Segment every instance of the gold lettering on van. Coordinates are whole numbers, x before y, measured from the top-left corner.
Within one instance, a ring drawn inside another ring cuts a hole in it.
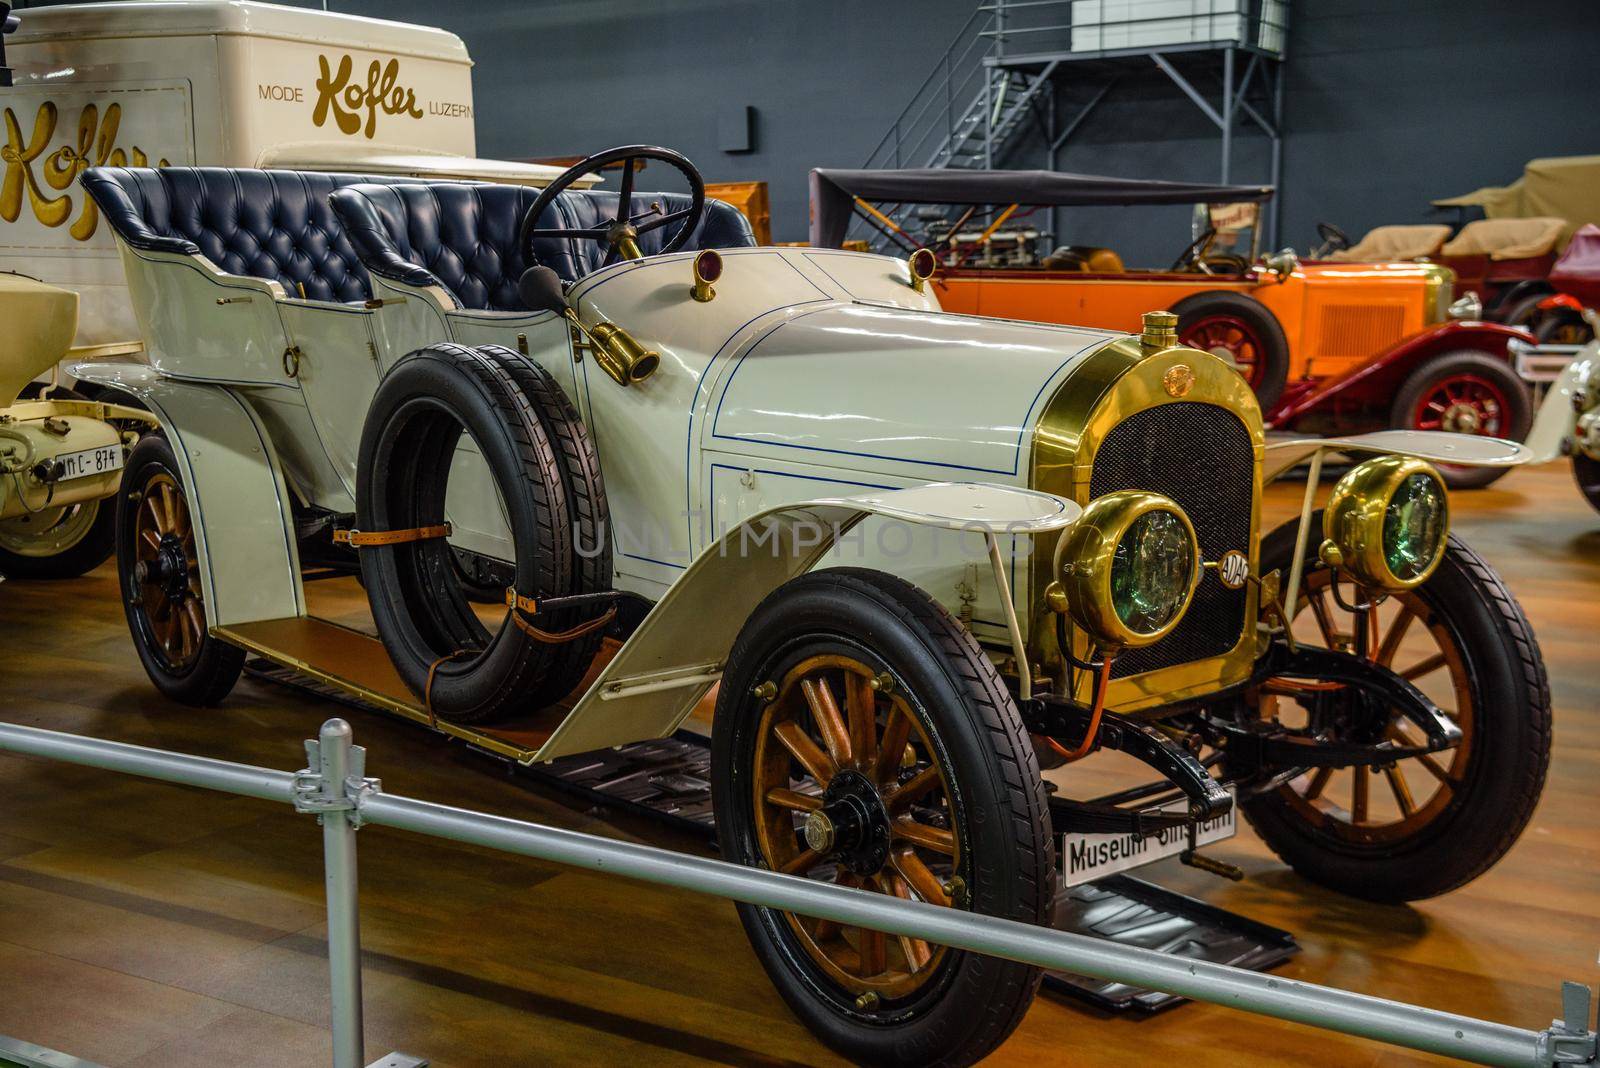
[[[18,220],[25,198],[35,219],[46,227],[59,227],[71,217],[74,201],[68,191],[81,173],[92,166],[148,166],[148,156],[136,146],[126,151],[116,145],[121,116],[120,103],[107,105],[103,118],[96,103],[85,104],[79,114],[75,139],[46,154],[55,135],[59,114],[56,103],[47,100],[38,107],[30,136],[24,137],[22,123],[10,107],[3,112],[6,140],[0,148],[0,161],[4,166],[4,176],[0,183],[0,219],[12,224]],[[92,198],[83,197],[83,210],[68,231],[75,240],[88,241],[96,231],[100,215]],[[163,158],[158,165],[168,165]]]
[[[349,136],[361,131],[368,140],[375,136],[377,112],[421,119],[424,113],[417,107],[414,91],[399,84],[399,60],[391,58],[386,65],[375,59],[368,67],[365,84],[351,82],[353,58],[348,53],[341,58],[335,72],[327,55],[319,55],[320,74],[316,81],[317,99],[313,114],[313,123],[323,127],[331,116],[340,130]]]

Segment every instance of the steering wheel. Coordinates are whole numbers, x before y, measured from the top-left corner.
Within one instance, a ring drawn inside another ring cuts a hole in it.
[[[1327,222],[1317,222],[1316,227],[1317,232],[1323,243],[1319,251],[1323,253],[1351,248],[1353,243],[1348,235],[1335,225]]]
[[[1209,274],[1213,273],[1205,262],[1205,256],[1218,233],[1214,226],[1207,226],[1205,230],[1184,250],[1169,269],[1173,272],[1185,271],[1192,267],[1203,273]]]
[[[706,211],[704,181],[698,169],[683,155],[667,148],[639,145],[618,147],[590,156],[574,164],[543,189],[522,218],[518,242],[529,266],[540,263],[534,251],[534,241],[545,238],[585,239],[604,243],[608,251],[601,266],[607,266],[621,258],[638,260],[643,254],[636,243],[639,236],[677,222],[681,225],[663,245],[661,253],[672,253],[683,247]],[[557,197],[585,175],[621,161],[623,168],[616,217],[601,227],[583,229],[538,227],[538,220]],[[662,215],[659,204],[637,214],[631,213],[636,160],[654,159],[672,166],[686,178],[691,188],[691,205]]]

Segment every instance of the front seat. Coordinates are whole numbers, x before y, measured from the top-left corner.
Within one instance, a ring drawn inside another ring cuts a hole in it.
[[[430,183],[407,185],[356,185],[334,191],[330,200],[363,264],[374,274],[414,286],[438,286],[450,294],[459,308],[492,311],[527,311],[516,285],[529,264],[517,240],[523,217],[540,192],[530,187],[486,184]],[[539,226],[572,229],[601,227],[615,216],[618,194],[607,191],[569,191],[559,196],[542,215]],[[569,284],[600,268],[607,252],[602,243],[583,239],[560,238],[535,241],[537,259]],[[751,247],[756,243],[746,218],[729,204],[707,198],[705,214],[683,249]],[[635,193],[633,205],[657,206],[666,214],[689,206],[687,194]],[[672,226],[642,235],[638,244],[647,256],[659,252]]]

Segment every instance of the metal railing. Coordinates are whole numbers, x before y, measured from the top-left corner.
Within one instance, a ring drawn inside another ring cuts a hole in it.
[[[359,1068],[364,1062],[355,832],[365,824],[381,825],[570,866],[689,890],[1064,971],[1134,985],[1481,1064],[1529,1068],[1596,1064],[1596,1034],[1590,1030],[1591,992],[1582,984],[1566,983],[1562,992],[1563,1019],[1537,1031],[1123,945],[1074,934],[621,841],[390,795],[365,774],[365,750],[353,745],[349,724],[335,718],[323,724],[318,740],[307,741],[308,767],[292,773],[15,725],[0,724],[0,749],[291,805],[298,811],[317,815],[324,835],[333,1068]],[[392,1053],[370,1067],[416,1068],[426,1061]]]

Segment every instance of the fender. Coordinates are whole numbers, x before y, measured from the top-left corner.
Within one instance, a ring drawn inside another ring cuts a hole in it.
[[[75,377],[136,397],[154,413],[173,449],[193,512],[197,553],[208,624],[213,632],[220,626],[301,615],[305,612],[289,492],[269,435],[251,407],[228,388],[213,384],[165,378],[147,364],[90,360],[68,367]]]
[[[1334,377],[1308,390],[1286,395],[1267,416],[1268,428],[1283,428],[1334,399],[1369,403],[1375,400],[1393,397],[1405,377],[1425,360],[1440,353],[1459,350],[1479,351],[1510,361],[1509,344],[1514,340],[1531,345],[1535,343],[1533,335],[1525,329],[1486,321],[1466,320],[1440,323],[1403,340],[1382,354],[1339,376]]]
[[[1538,410],[1527,438],[1527,445],[1533,453],[1533,462],[1542,463],[1552,461],[1564,455],[1568,444],[1576,432],[1579,413],[1576,398],[1600,383],[1600,342],[1590,342],[1550,386]]]
[[[748,618],[770,592],[813,567],[850,529],[872,514],[947,529],[1030,535],[1062,530],[1082,515],[1079,506],[1055,495],[1013,487],[971,483],[934,483],[910,488],[780,506],[754,516],[707,547],[659,601],[529,763],[672,734],[721,676],[728,652]]]

